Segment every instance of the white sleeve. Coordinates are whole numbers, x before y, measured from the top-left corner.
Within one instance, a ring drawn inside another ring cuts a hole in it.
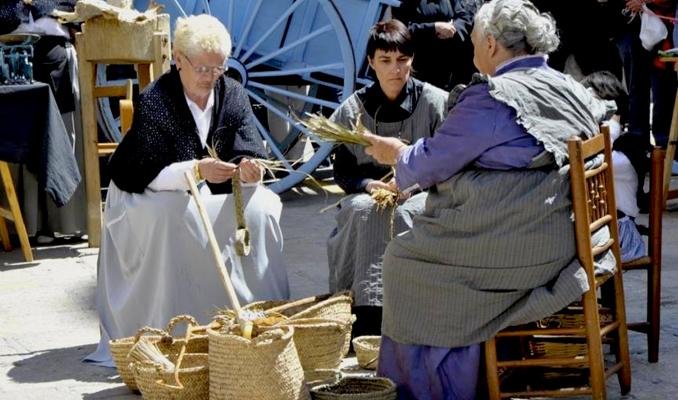
[[[185,190],[189,190],[184,174],[187,171],[191,171],[197,161],[198,160],[190,160],[186,161],[173,163],[163,169],[148,186],[148,188],[154,191],[170,191],[177,190],[181,191]]]

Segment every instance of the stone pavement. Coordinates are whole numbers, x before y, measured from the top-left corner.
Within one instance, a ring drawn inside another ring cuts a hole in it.
[[[113,369],[97,367],[79,362],[84,356],[94,350],[99,338],[97,317],[94,310],[94,294],[96,282],[96,249],[90,249],[83,244],[34,248],[36,262],[24,263],[19,250],[0,254],[0,399],[138,399],[122,383]],[[632,393],[620,397],[616,380],[609,381],[609,399],[678,399],[678,244],[674,242],[678,234],[678,212],[665,213],[661,354],[659,364],[647,364],[644,336],[630,332],[633,376]],[[327,267],[325,241],[334,224],[334,211],[319,214],[320,209],[336,201],[339,197],[288,192],[283,196],[284,206],[282,222],[291,288],[294,298],[327,292]],[[625,275],[627,306],[631,318],[644,312],[644,273],[632,272]]]

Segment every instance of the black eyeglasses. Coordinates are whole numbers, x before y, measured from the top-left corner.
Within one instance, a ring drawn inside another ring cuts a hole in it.
[[[216,76],[219,76],[225,73],[226,69],[224,66],[207,66],[205,65],[195,66],[192,62],[189,57],[182,53],[181,53],[186,59],[190,65],[193,69],[195,73],[200,74],[205,74],[210,73]]]

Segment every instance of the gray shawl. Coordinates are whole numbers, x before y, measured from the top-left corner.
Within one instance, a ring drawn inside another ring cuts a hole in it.
[[[488,77],[489,92],[492,97],[516,110],[517,114],[517,123],[523,126],[527,132],[543,143],[546,150],[553,155],[558,166],[563,166],[567,158],[567,141],[571,136],[583,134],[590,137],[599,132],[599,122],[609,118],[616,109],[615,102],[600,100],[594,97],[591,92],[568,75],[557,73],[549,69],[528,68],[524,69],[515,69],[494,77]]]

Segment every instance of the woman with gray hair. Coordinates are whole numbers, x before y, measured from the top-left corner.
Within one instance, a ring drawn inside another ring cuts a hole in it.
[[[365,150],[381,163],[395,166],[397,188],[430,188],[424,213],[414,219],[412,229],[389,242],[383,261],[383,312],[382,339],[378,373],[397,382],[401,399],[471,399],[475,397],[480,359],[480,344],[508,326],[534,321],[556,312],[579,297],[587,288],[584,271],[577,260],[567,171],[562,168],[567,162],[567,139],[573,135],[594,136],[599,130],[598,126],[613,110],[615,105],[597,99],[572,78],[547,67],[546,54],[559,46],[554,20],[538,11],[528,0],[494,0],[479,8],[471,37],[474,45],[474,63],[481,73],[461,94],[442,125],[431,138],[423,138],[409,146],[396,139],[369,135],[372,145]],[[614,260],[607,256],[601,260],[601,268],[614,268]]]
[[[266,158],[266,153],[253,121],[254,117],[245,91],[239,83],[223,75],[231,47],[230,36],[221,22],[207,14],[178,19],[174,35],[174,65],[141,93],[135,108],[132,126],[110,160],[109,171],[112,179],[107,196],[98,266],[98,279],[96,297],[101,327],[101,341],[97,350],[88,360],[111,365],[108,340],[133,335],[143,326],[163,327],[171,317],[182,314],[192,315],[201,323],[208,323],[217,307],[229,307],[228,299],[207,244],[207,236],[196,207],[187,191],[188,187],[184,174],[189,171],[200,184],[203,198],[237,295],[242,303],[268,299],[286,299],[289,295],[288,281],[282,255],[282,238],[279,221],[282,206],[279,197],[261,185],[262,169],[250,158]],[[251,240],[251,253],[246,256],[237,255],[234,247],[236,227],[236,206],[241,206]],[[231,179],[237,171],[242,183],[242,204],[238,205],[230,194],[210,194],[231,192]],[[210,145],[215,152],[207,152]]]

